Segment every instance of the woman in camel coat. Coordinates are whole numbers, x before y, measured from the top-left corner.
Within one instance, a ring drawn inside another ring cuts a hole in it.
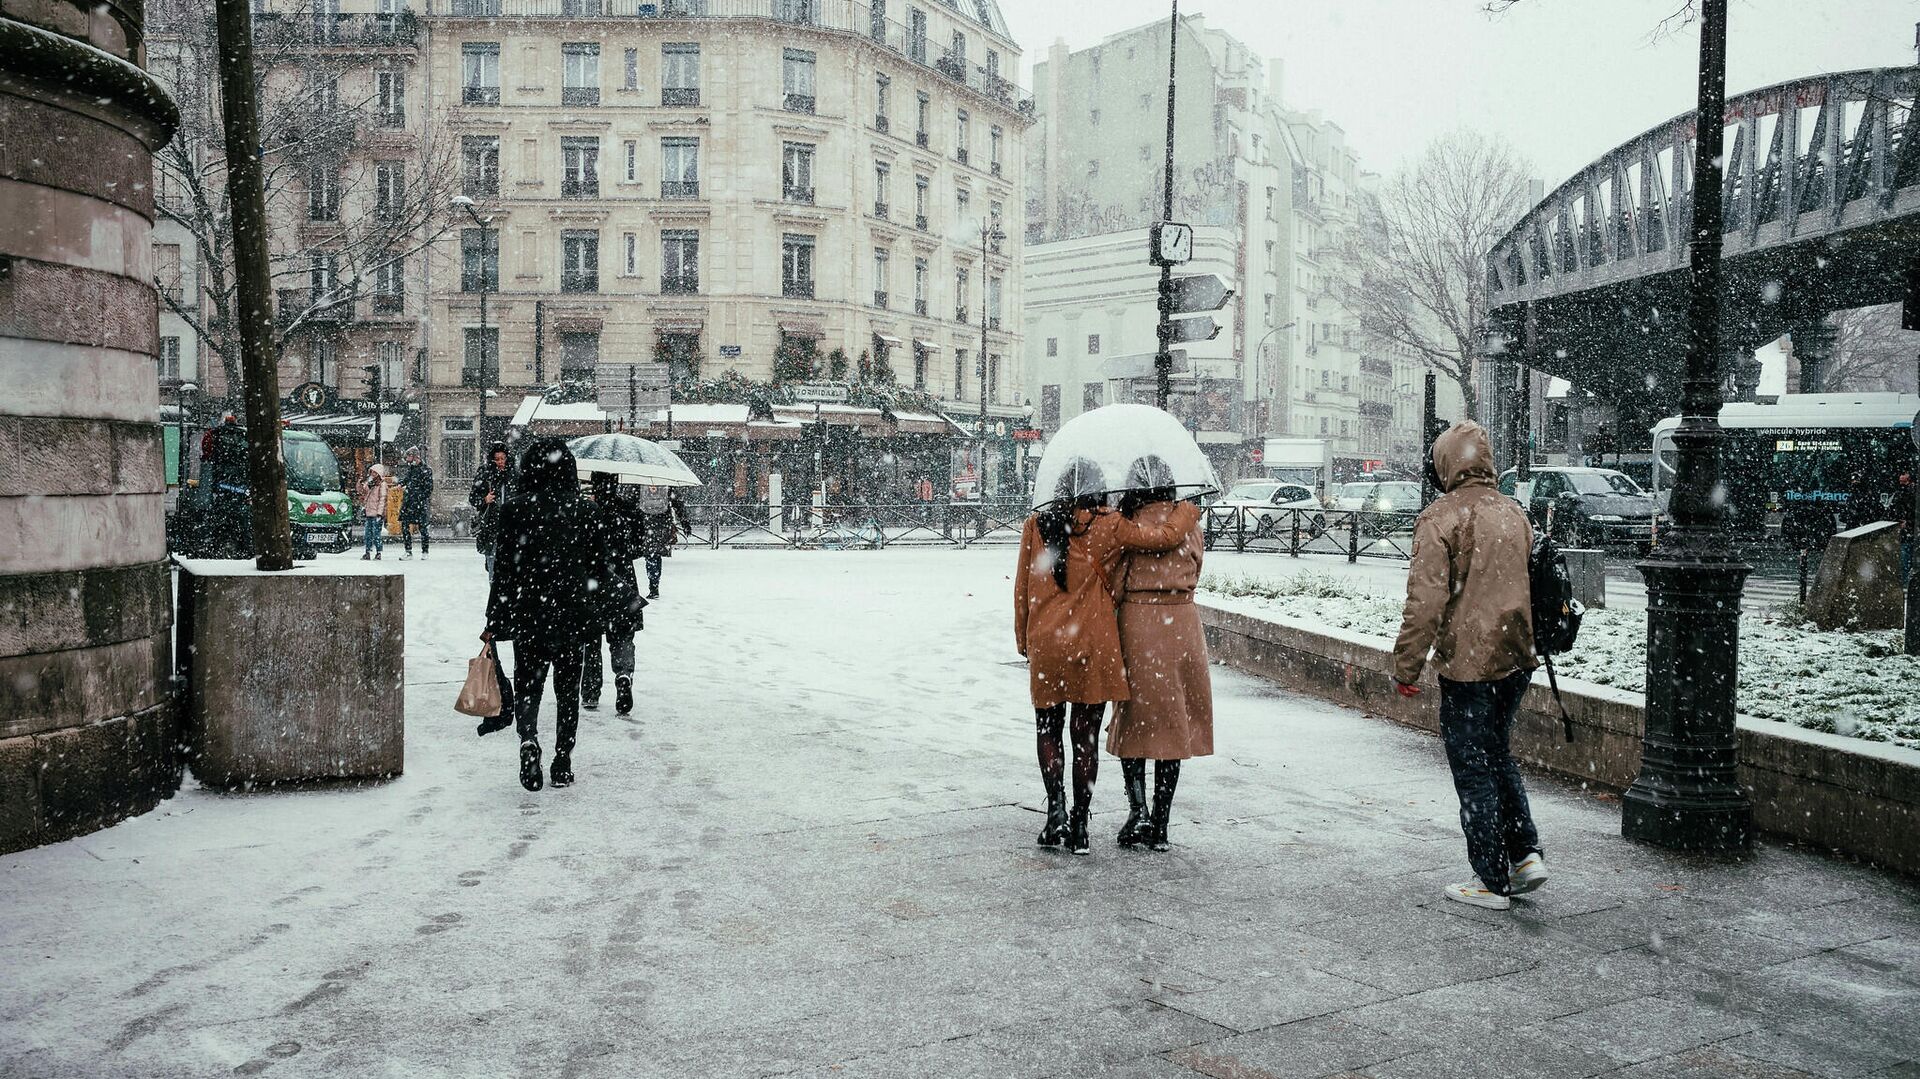
[[[1015,633],[1017,650],[1029,659],[1031,696],[1036,714],[1037,753],[1048,801],[1047,822],[1037,842],[1054,847],[1065,838],[1074,854],[1088,854],[1087,823],[1098,761],[1097,736],[1106,701],[1125,699],[1128,688],[1107,568],[1128,550],[1169,549],[1181,543],[1193,522],[1184,520],[1151,524],[1133,521],[1104,509],[1100,495],[1056,502],[1026,521],[1015,579]],[[1070,818],[1065,806],[1063,729],[1071,706],[1074,753],[1074,801]]]
[[[1131,814],[1117,838],[1122,846],[1146,845],[1155,850],[1168,850],[1168,820],[1182,760],[1213,753],[1213,730],[1208,651],[1194,599],[1202,564],[1205,539],[1192,503],[1175,502],[1172,488],[1130,492],[1122,501],[1122,515],[1151,530],[1179,526],[1183,538],[1174,548],[1157,551],[1133,551],[1116,556],[1109,576],[1119,605],[1117,618],[1123,657],[1129,677],[1128,695],[1117,703],[1106,749],[1121,759]],[[1149,813],[1145,793],[1145,760],[1156,761],[1153,804]]]

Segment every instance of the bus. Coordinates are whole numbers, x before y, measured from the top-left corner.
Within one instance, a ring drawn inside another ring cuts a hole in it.
[[[1729,525],[1737,534],[1752,540],[1778,542],[1797,549],[1820,548],[1834,532],[1883,519],[1909,524],[1913,515],[1913,479],[1917,453],[1912,432],[1920,395],[1892,393],[1828,393],[1781,396],[1774,404],[1734,403],[1722,407],[1718,422],[1725,433],[1722,474],[1728,494]],[[1654,461],[1651,490],[1664,516],[1671,493],[1677,456],[1672,436],[1680,417],[1662,419],[1652,430]]]

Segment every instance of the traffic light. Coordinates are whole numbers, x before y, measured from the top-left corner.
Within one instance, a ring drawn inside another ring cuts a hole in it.
[[[369,392],[370,399],[380,400],[382,388],[382,373],[379,364],[371,364],[363,366],[364,377],[363,382]]]
[[[1220,310],[1235,293],[1218,274],[1200,274],[1171,279],[1161,298],[1161,313],[1160,334],[1163,347],[1178,343],[1212,340],[1218,336],[1221,328],[1207,312]]]

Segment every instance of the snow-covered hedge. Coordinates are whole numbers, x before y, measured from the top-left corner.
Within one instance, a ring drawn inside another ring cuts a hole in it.
[[[1776,613],[1748,613],[1742,615],[1738,710],[1743,714],[1821,731],[1920,749],[1920,658],[1901,654],[1898,631],[1860,633],[1824,632]],[[1209,575],[1200,583],[1203,591],[1253,602],[1280,615],[1389,639],[1398,633],[1403,599],[1324,574],[1307,571],[1284,576]],[[1637,610],[1601,610],[1588,613],[1573,653],[1555,658],[1555,668],[1568,677],[1634,692],[1645,692],[1645,613]]]

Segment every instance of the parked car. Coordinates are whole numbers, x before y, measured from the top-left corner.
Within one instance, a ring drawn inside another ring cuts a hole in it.
[[[1423,508],[1420,484],[1398,481],[1357,481],[1343,485],[1336,496],[1333,508],[1343,510],[1365,510],[1378,512],[1417,513]]]
[[[1317,536],[1325,530],[1326,520],[1323,508],[1311,489],[1302,484],[1268,480],[1245,480],[1233,485],[1214,505],[1218,507],[1238,508],[1244,512],[1249,526],[1271,529],[1291,526],[1294,517],[1298,515],[1311,534]]]
[[[1632,478],[1616,470],[1586,467],[1545,467],[1532,469],[1532,480],[1523,490],[1513,469],[1502,474],[1498,482],[1499,491],[1522,502],[1537,527],[1550,528],[1556,539],[1571,547],[1628,547],[1643,551],[1651,548],[1656,503]]]

